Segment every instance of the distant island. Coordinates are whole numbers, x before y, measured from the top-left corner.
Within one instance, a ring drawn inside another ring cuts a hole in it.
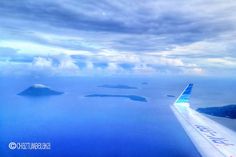
[[[143,82],[140,84],[145,85],[149,84],[147,83],[149,82]]]
[[[232,119],[236,119],[236,104],[232,104],[230,105],[219,107],[214,107],[202,108],[198,108],[197,111],[203,113],[214,116],[223,117]]]
[[[106,84],[104,85],[99,86],[97,87],[108,88],[112,88],[125,89],[139,89],[136,87],[125,85],[117,84],[119,85],[110,85]]]
[[[105,94],[90,94],[92,95],[87,95],[84,97],[119,97],[123,98],[121,97],[125,98],[129,98],[130,100],[143,102],[147,102],[146,98],[140,96],[134,95],[119,95]]]
[[[172,95],[165,95],[168,97],[174,98],[176,96]]]
[[[47,86],[42,84],[35,84],[31,86],[18,94],[18,95],[25,96],[44,96],[59,95],[63,94],[63,92],[56,91],[51,89]]]

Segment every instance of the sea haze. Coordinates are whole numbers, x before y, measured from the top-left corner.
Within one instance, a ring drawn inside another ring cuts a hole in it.
[[[187,84],[191,82],[195,84],[191,102],[194,108],[214,106],[225,104],[235,103],[236,101],[232,94],[227,95],[221,93],[235,93],[235,88],[230,88],[236,81],[231,79],[226,80],[207,78],[183,78],[174,80],[170,78],[144,78],[138,77],[133,79],[121,77],[91,78],[93,77],[40,78],[24,77],[10,78],[2,77],[0,80],[0,115],[1,121],[0,156],[8,157],[15,156],[19,156],[50,157],[54,156],[85,157],[102,157],[106,156],[127,157],[153,157],[160,156],[171,157],[175,156],[188,157],[198,157],[200,156],[195,147],[182,128],[170,109],[170,105],[175,101],[176,97],[180,94]],[[54,90],[64,92],[64,94],[60,95],[45,97],[28,97],[16,95],[20,92],[36,83],[44,84]],[[11,141],[16,142],[51,142],[51,150],[42,151],[24,150],[9,150],[8,145]],[[85,97],[94,93],[110,95],[133,95],[147,98],[147,102],[133,101],[125,97]],[[128,87],[135,87],[135,89],[103,88],[98,86],[107,85],[125,85]]]

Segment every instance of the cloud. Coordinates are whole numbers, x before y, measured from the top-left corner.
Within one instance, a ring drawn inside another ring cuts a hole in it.
[[[53,64],[52,65],[52,60],[48,58],[37,57],[35,58],[34,58],[33,62],[33,66],[35,66],[41,68],[51,68]]]
[[[94,45],[103,45],[109,48],[114,48],[120,50],[141,51],[165,49],[176,43],[181,45],[216,37],[218,35],[234,28],[233,16],[235,3],[231,2],[226,4],[220,2],[208,4],[206,1],[153,1],[150,0],[146,1],[141,0],[137,2],[131,1],[109,1],[103,0],[98,2],[70,0],[69,3],[62,0],[53,2],[34,0],[35,1],[24,0],[20,2],[16,1],[13,3],[6,1],[1,1],[1,19],[5,21],[1,27],[7,31],[5,38],[20,38],[26,40],[32,39],[36,42],[40,42],[46,44],[58,45],[75,49],[92,49]],[[60,34],[61,38],[55,39],[56,35]],[[74,36],[80,37],[75,39]],[[69,43],[67,42],[76,39]],[[15,32],[10,34],[8,32]]]
[[[135,74],[140,74],[142,75],[147,74],[154,74],[158,71],[152,67],[142,63],[140,64],[135,65],[135,67],[133,69]]]
[[[19,70],[22,65],[29,65],[27,69],[21,69],[37,72],[37,68],[42,69],[47,68],[51,70],[49,74],[64,75],[100,74],[102,75],[111,73],[126,74],[148,73],[153,74],[206,74],[217,75],[215,69],[221,70],[228,74],[232,74],[232,69],[236,68],[234,62],[236,57],[235,52],[236,38],[236,2],[232,1],[227,2],[216,0],[211,1],[201,0],[184,1],[146,0],[133,1],[131,0],[115,0],[111,1],[105,0],[96,1],[86,0],[71,0],[67,1],[63,0],[52,1],[42,0],[24,0],[20,1],[14,0],[12,1],[0,1],[0,18],[1,22],[0,31],[0,61],[1,67]],[[40,73],[45,73],[43,69]]]
[[[211,64],[213,65],[211,66],[218,67],[225,66],[229,68],[235,68],[236,66],[236,59],[234,58],[225,57],[223,58],[208,58],[207,61]]]
[[[79,65],[76,65],[73,59],[68,55],[57,55],[59,56],[46,57],[48,58],[42,57],[35,57],[32,63],[31,68],[33,71],[47,74],[56,75],[60,75],[71,76],[75,75],[75,76],[80,74],[80,70],[78,66]]]

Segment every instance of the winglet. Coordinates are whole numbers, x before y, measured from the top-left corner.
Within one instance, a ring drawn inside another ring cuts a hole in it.
[[[189,84],[178,98],[175,102],[174,105],[189,106],[189,100],[193,86],[192,82],[191,84]]]

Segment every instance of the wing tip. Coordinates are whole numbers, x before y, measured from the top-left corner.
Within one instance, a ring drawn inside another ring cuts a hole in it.
[[[191,94],[193,86],[193,83],[189,83],[188,85],[181,94],[175,102],[175,104],[188,104],[189,102],[189,101]]]

